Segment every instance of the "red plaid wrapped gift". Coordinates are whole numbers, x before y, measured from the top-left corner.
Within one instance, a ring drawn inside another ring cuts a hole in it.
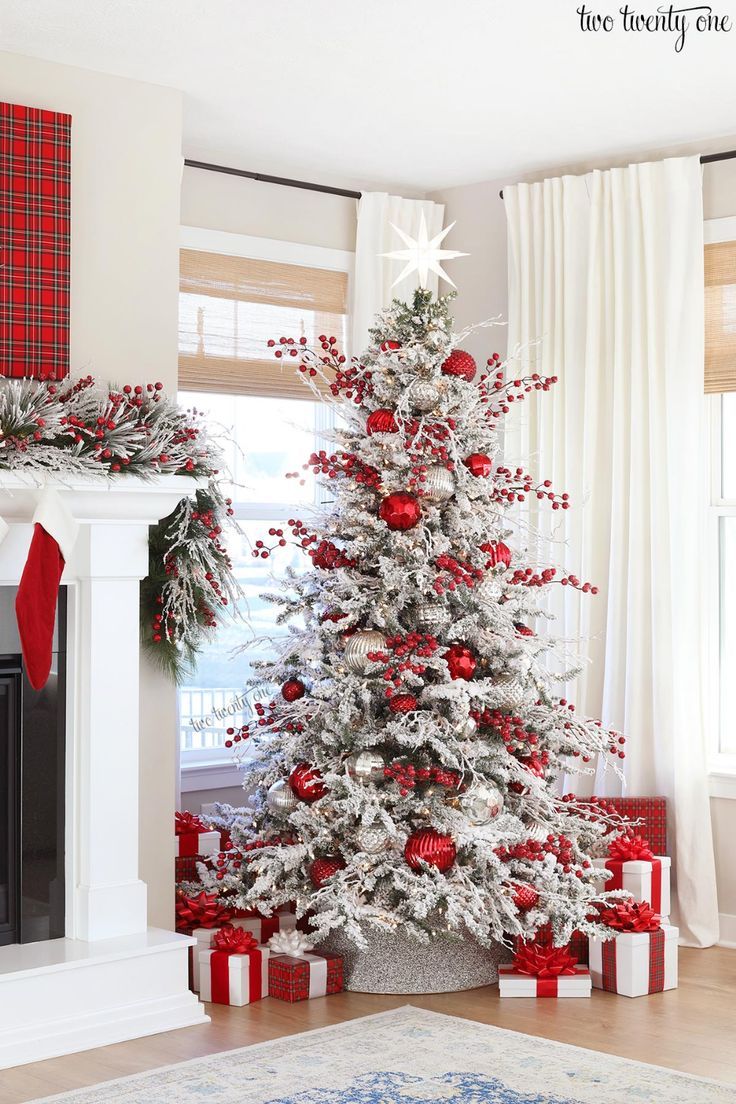
[[[667,798],[658,796],[650,797],[609,797],[596,799],[631,821],[643,821],[635,829],[649,841],[654,854],[661,856],[667,854]],[[579,800],[580,805],[591,804],[587,801]]]
[[[556,998],[591,997],[591,978],[587,967],[577,963],[567,948],[532,942],[518,942],[512,964],[499,965],[499,996],[504,997],[551,997]]]
[[[292,1002],[339,993],[343,988],[343,957],[330,953],[314,953],[312,943],[301,933],[295,930],[277,932],[269,941],[271,956],[269,960],[269,996]]]
[[[628,892],[636,901],[649,903],[656,914],[666,917],[670,914],[670,858],[666,856],[655,856],[647,840],[635,835],[623,835],[612,840],[608,849],[608,857],[593,859],[593,865],[602,870],[608,870],[612,875],[605,880],[605,890],[622,889]]]
[[[175,820],[176,853],[178,857],[189,857],[197,860],[220,851],[220,832],[216,830],[210,830],[200,818],[190,812],[176,812]]]
[[[600,921],[620,932],[615,938],[608,940],[590,938],[590,968],[593,984],[596,988],[630,997],[641,996],[678,988],[678,928],[662,923],[649,904],[631,901],[600,909]]]
[[[185,882],[196,882],[200,880],[197,868],[197,862],[202,861],[205,856],[196,855],[192,856],[175,856],[175,879],[176,883]]]
[[[589,953],[588,936],[584,933],[577,930],[572,933],[571,941],[568,946],[571,955],[581,964],[587,964],[589,960]]]
[[[270,950],[257,944],[252,934],[232,925],[224,925],[216,934],[211,948],[201,951],[199,955],[200,996],[203,1001],[240,1007],[261,999],[268,994],[269,962]]]
[[[0,283],[0,376],[33,377],[61,380],[69,374],[70,199],[71,115],[1,102],[0,107],[0,249],[2,268]]]

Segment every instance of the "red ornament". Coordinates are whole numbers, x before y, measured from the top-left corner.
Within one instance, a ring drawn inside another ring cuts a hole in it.
[[[414,528],[421,519],[421,510],[418,499],[413,495],[406,492],[394,492],[382,500],[379,510],[379,517],[384,521],[390,529],[404,531]]]
[[[380,350],[383,352],[388,352],[398,350],[401,346],[399,342],[392,340],[386,340],[380,343]]]
[[[451,678],[468,680],[472,678],[477,666],[476,658],[469,649],[459,644],[454,644],[445,652],[443,657],[447,664]]]
[[[415,696],[411,694],[395,694],[389,701],[389,708],[394,714],[407,713],[416,709],[418,703]]]
[[[476,363],[473,357],[468,353],[459,349],[454,349],[443,363],[441,370],[443,374],[454,376],[464,379],[469,383],[473,380],[476,370]]]
[[[328,792],[324,783],[323,778],[319,770],[307,763],[300,763],[294,768],[289,777],[289,784],[296,795],[300,800],[311,803],[320,799]]]
[[[313,861],[309,868],[309,877],[315,887],[320,888],[336,873],[340,870],[345,868],[345,862],[340,856],[327,856]]]
[[[537,903],[539,899],[539,895],[533,887],[523,884],[517,883],[513,885],[513,891],[512,900],[517,909],[521,911],[525,911],[534,907]]]
[[[430,826],[418,830],[412,833],[407,840],[404,851],[405,860],[413,870],[421,869],[420,864],[422,860],[443,873],[450,869],[456,859],[456,846],[451,836],[439,832]]]
[[[474,477],[487,477],[491,475],[492,469],[492,459],[485,454],[479,453],[473,453],[466,458],[463,462]]]
[[[514,623],[515,632],[522,636],[531,637],[535,636],[535,632],[529,627],[520,622]]]
[[[305,684],[299,679],[294,678],[286,681],[281,688],[281,692],[284,699],[288,702],[292,702],[297,700],[304,696],[306,689]]]
[[[483,545],[481,549],[489,555],[488,567],[494,567],[501,562],[505,567],[509,567],[512,559],[512,553],[508,546],[502,541],[495,541]]]
[[[384,408],[373,411],[368,417],[366,423],[366,429],[369,436],[375,433],[397,433],[399,427],[393,412],[389,409]]]

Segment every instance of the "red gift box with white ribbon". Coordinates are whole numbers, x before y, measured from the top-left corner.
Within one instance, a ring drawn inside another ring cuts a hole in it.
[[[532,942],[519,942],[512,963],[499,966],[499,996],[504,997],[560,998],[591,997],[591,979],[588,967],[578,963],[567,947],[558,947]]]
[[[654,856],[647,840],[640,837],[625,835],[613,840],[610,844],[608,857],[592,860],[596,868],[609,871],[612,875],[606,879],[605,890],[622,889],[629,893],[636,901],[649,903],[654,912],[664,917],[669,917],[671,907],[670,880],[671,859],[666,856]]]
[[[619,932],[616,937],[606,941],[593,936],[589,942],[590,968],[593,984],[596,988],[630,997],[642,996],[678,988],[678,929],[668,924],[662,924],[652,908],[645,902],[624,902],[607,908],[599,909],[601,922]]]
[[[212,948],[199,952],[200,997],[203,1001],[240,1007],[261,999],[268,994],[268,967],[270,952],[268,947],[259,946],[251,933],[230,925],[225,925],[215,935]]]
[[[198,817],[188,812],[176,812],[175,818],[176,857],[203,857],[220,852],[220,832],[208,829],[207,825]]]
[[[271,956],[269,960],[269,996],[292,1002],[334,994],[343,990],[343,958],[337,954],[314,952],[313,945],[302,932],[295,930],[277,932],[269,941]]]

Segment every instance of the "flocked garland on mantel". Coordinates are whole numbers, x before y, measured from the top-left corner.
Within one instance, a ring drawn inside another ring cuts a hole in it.
[[[62,479],[102,476],[115,479],[133,475],[142,479],[175,474],[207,479],[207,486],[181,499],[174,511],[151,529],[149,543],[149,574],[141,586],[141,628],[144,650],[178,682],[186,674],[201,647],[240,592],[221,536],[232,510],[219,485],[218,474],[222,461],[219,449],[209,440],[200,413],[183,409],[163,395],[162,383],[117,387],[99,385],[90,376],[61,384],[29,379],[0,379],[0,471],[26,472],[32,475],[55,475]]]

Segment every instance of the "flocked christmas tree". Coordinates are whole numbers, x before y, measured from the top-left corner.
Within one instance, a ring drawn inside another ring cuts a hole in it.
[[[368,351],[348,365],[331,337],[310,351],[303,339],[274,341],[275,355],[311,379],[326,378],[344,428],[335,431],[335,451],[312,454],[308,464],[326,482],[332,501],[309,526],[297,517],[288,522],[291,534],[312,560],[312,570],[287,578],[283,592],[272,597],[291,626],[275,661],[259,665],[258,679],[266,694],[254,720],[231,738],[251,742],[247,784],[257,786],[252,808],[231,825],[235,850],[207,875],[210,885],[239,905],[268,911],[296,899],[299,913],[309,912],[318,938],[338,927],[361,945],[372,924],[427,939],[436,931],[470,932],[483,943],[515,935],[529,937],[549,923],[556,943],[566,942],[574,928],[596,931],[591,904],[603,896],[589,859],[597,841],[610,827],[604,814],[556,792],[559,773],[586,770],[597,756],[623,757],[623,738],[578,715],[559,693],[570,672],[554,679],[548,659],[560,646],[541,632],[540,588],[565,585],[595,594],[595,588],[511,548],[510,508],[525,495],[544,498],[552,511],[568,508],[567,496],[499,461],[499,430],[511,404],[549,389],[555,378],[508,379],[497,355],[480,375],[471,356],[455,346],[447,300],[420,289],[409,306],[397,301],[379,317]],[[275,528],[253,554],[267,556],[289,537]]]

